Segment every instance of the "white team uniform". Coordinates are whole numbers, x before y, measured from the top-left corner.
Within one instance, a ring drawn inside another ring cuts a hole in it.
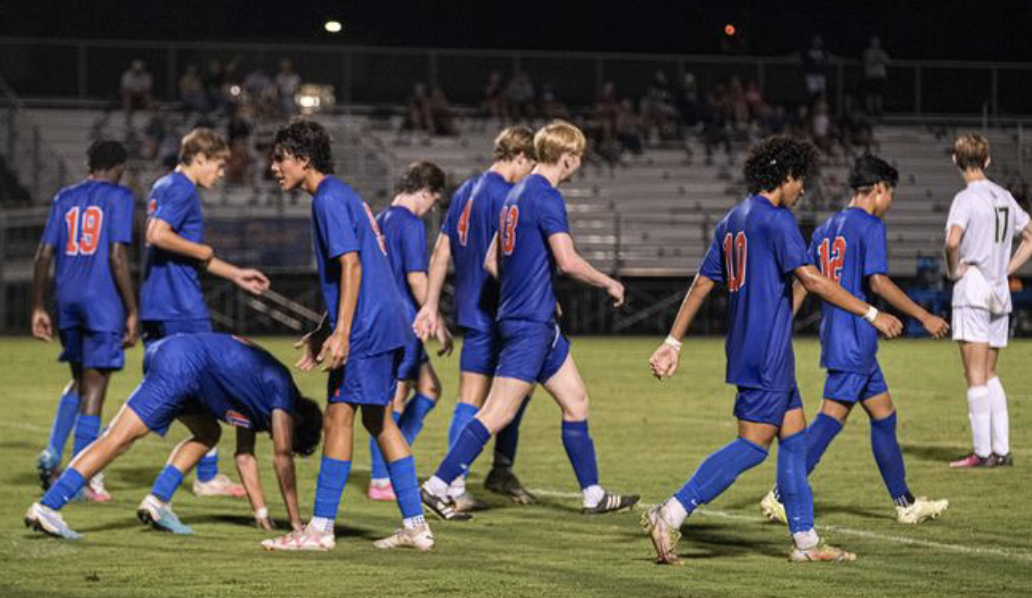
[[[953,199],[946,226],[947,236],[952,226],[960,226],[964,231],[959,249],[960,263],[967,266],[965,273],[953,286],[952,319],[953,339],[987,344],[996,349],[1007,346],[1009,327],[1009,314],[1012,308],[1006,268],[1011,258],[1013,237],[1028,225],[1030,218],[1007,190],[988,180],[972,181]]]

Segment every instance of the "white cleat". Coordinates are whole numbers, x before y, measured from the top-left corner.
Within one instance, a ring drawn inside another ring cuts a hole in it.
[[[59,538],[74,540],[80,539],[82,536],[67,525],[60,513],[36,501],[32,504],[26,513],[23,520],[26,526],[34,530]]]
[[[315,529],[310,524],[304,528],[273,539],[264,540],[260,543],[266,550],[277,551],[326,551],[335,548],[335,539],[333,531],[327,532]]]
[[[672,527],[663,520],[660,514],[660,507],[654,507],[643,513],[640,519],[640,525],[649,535],[657,554],[656,560],[657,564],[677,565],[681,564],[675,550],[681,535],[679,530]]]
[[[374,543],[374,546],[381,549],[391,549],[403,547],[412,547],[422,551],[427,551],[433,548],[435,541],[428,525],[424,524],[413,528],[408,528],[396,530],[393,534]]]
[[[920,523],[929,519],[936,519],[949,507],[949,501],[944,499],[940,500],[930,500],[925,497],[918,497],[913,504],[907,507],[896,506],[897,518],[898,522],[906,524],[915,524]]]
[[[246,496],[246,491],[242,485],[234,483],[225,474],[218,474],[210,480],[203,482],[195,478],[192,486],[192,490],[195,495],[200,497],[217,496],[241,497]]]
[[[769,520],[776,523],[787,524],[787,517],[783,503],[778,500],[772,488],[763,498],[760,503],[761,513]]]
[[[844,550],[821,542],[820,544],[808,549],[803,549],[796,547],[789,553],[789,562],[849,562],[857,560],[856,554]]]

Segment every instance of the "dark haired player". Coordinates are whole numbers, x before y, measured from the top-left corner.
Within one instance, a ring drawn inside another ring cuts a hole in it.
[[[424,519],[414,461],[404,438],[393,419],[391,406],[404,347],[412,336],[399,291],[392,278],[385,241],[368,205],[347,185],[335,177],[329,136],[319,123],[297,119],[275,133],[272,170],[284,190],[301,188],[311,195],[316,258],[327,314],[320,326],[296,345],[304,351],[296,366],[306,371],[321,363],[329,373],[324,446],[317,484],[313,517],[304,529],[262,543],[269,550],[327,550],[335,546],[334,521],[350,470],[355,418],[360,410],[363,426],[378,442],[403,519],[403,528],[374,544],[380,548],[412,547],[429,551],[435,540]]]
[[[102,437],[76,456],[43,498],[29,507],[24,519],[27,526],[56,537],[71,539],[82,537],[65,523],[59,511],[84,485],[86,480],[100,472],[139,439],[152,431],[164,436],[172,422],[178,419],[193,434],[176,446],[150,494],[141,503],[136,514],[143,521],[163,530],[184,534],[193,532],[180,522],[172,510],[169,500],[185,475],[218,442],[221,433],[220,420],[237,428],[236,463],[260,528],[272,529],[261,486],[254,452],[255,432],[268,431],[273,439],[275,469],[291,526],[300,530],[301,522],[296,492],[293,454],[310,455],[319,443],[322,419],[317,403],[301,397],[287,369],[265,350],[237,337],[212,332],[189,335],[176,335],[147,346],[144,362],[144,378]]]
[[[938,517],[948,506],[948,501],[913,497],[907,485],[904,464],[896,433],[896,411],[877,360],[877,331],[854,315],[825,302],[822,306],[821,341],[821,366],[828,370],[821,409],[807,429],[806,471],[811,473],[835,436],[841,431],[852,408],[859,403],[869,415],[872,451],[885,484],[896,507],[897,522],[912,524]],[[886,226],[882,219],[891,206],[898,177],[897,169],[877,157],[866,155],[855,160],[849,179],[853,194],[850,204],[814,231],[809,249],[810,256],[823,275],[833,280],[859,300],[868,301],[871,293],[878,295],[900,311],[920,322],[935,339],[943,338],[950,328],[943,319],[929,313],[911,300],[888,276]],[[785,510],[776,487],[761,500],[761,510],[771,520],[786,523]],[[797,312],[806,296],[806,289],[797,281],[794,286],[793,307]]]
[[[642,527],[651,535],[659,563],[678,564],[675,549],[682,523],[699,506],[715,499],[743,472],[763,462],[775,437],[779,439],[777,480],[785,501],[794,547],[788,558],[794,562],[855,560],[855,554],[821,543],[813,526],[813,500],[805,469],[807,444],[805,417],[796,383],[791,338],[793,280],[799,280],[805,289],[853,314],[860,316],[888,337],[897,336],[903,328],[899,321],[850,295],[813,266],[790,208],[803,193],[804,185],[817,167],[817,153],[812,143],[776,136],[753,147],[743,167],[750,196],[731,210],[717,226],[712,242],[666,339],[649,359],[652,372],[659,380],[673,375],[678,367],[681,342],[707,295],[719,281],[727,284],[727,383],[737,385],[734,414],[738,421],[738,438],[707,457],[681,489],[665,502],[642,515]]]
[[[48,489],[60,463],[65,442],[74,422],[75,428],[73,455],[78,454],[98,437],[101,413],[111,372],[122,369],[124,361],[123,349],[136,343],[138,311],[129,271],[127,246],[132,242],[133,195],[129,189],[118,184],[123,174],[127,153],[122,144],[114,141],[96,141],[87,150],[88,177],[85,181],[63,189],[55,196],[35,259],[33,285],[32,332],[35,337],[50,343],[54,328],[44,305],[50,263],[56,259],[55,277],[58,332],[63,350],[58,360],[69,362],[73,378],[61,398],[47,447],[37,456],[37,467],[44,489]],[[86,499],[101,502],[111,500],[103,485],[103,477],[99,475],[90,480],[83,494]]]

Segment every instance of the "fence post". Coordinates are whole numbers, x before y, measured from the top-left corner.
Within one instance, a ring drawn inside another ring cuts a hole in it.
[[[87,97],[88,89],[87,81],[88,75],[87,48],[83,43],[77,46],[77,71],[78,92],[79,98],[83,99]]]
[[[32,170],[32,197],[31,201],[34,203],[39,200],[40,192],[41,158],[41,133],[37,127],[33,127]]]
[[[990,68],[991,80],[991,86],[990,105],[992,113],[995,117],[999,113],[998,98],[998,68],[994,65]]]

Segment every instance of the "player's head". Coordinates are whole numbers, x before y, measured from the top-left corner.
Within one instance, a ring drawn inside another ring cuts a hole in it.
[[[529,174],[536,162],[536,157],[534,141],[535,137],[534,131],[526,126],[512,126],[504,129],[497,135],[494,141],[493,154],[494,161],[508,166],[510,177],[510,182],[517,182]]]
[[[534,137],[534,146],[535,156],[539,164],[559,166],[560,172],[560,181],[567,179],[580,167],[582,158],[586,147],[586,139],[582,131],[574,125],[562,120],[554,120],[549,124],[537,131]]]
[[[818,164],[818,154],[816,148],[810,141],[781,136],[775,136],[763,140],[751,148],[744,165],[743,171],[748,190],[752,194],[765,194],[781,190],[782,205],[790,208],[803,193],[806,181],[815,174]]]
[[[225,163],[229,155],[227,140],[220,134],[208,128],[200,127],[192,130],[182,139],[179,154],[179,168],[190,171],[191,177],[201,188],[211,188],[223,176]]]
[[[293,447],[293,453],[303,456],[311,455],[319,445],[323,426],[323,415],[319,406],[315,401],[306,397],[297,397],[294,408]]]
[[[887,162],[870,154],[866,154],[856,159],[849,174],[849,185],[853,192],[854,199],[858,198],[873,201],[873,214],[878,217],[883,216],[892,205],[894,191],[899,179],[899,172]]]
[[[984,171],[989,165],[991,161],[989,143],[988,139],[981,135],[970,133],[959,136],[955,141],[953,148],[953,160],[958,169],[962,171]]]
[[[321,174],[332,174],[334,170],[330,137],[326,130],[317,122],[298,118],[278,130],[273,143],[272,170],[282,189],[289,190],[297,188],[311,170]]]
[[[127,152],[124,146],[119,142],[111,140],[97,140],[90,145],[86,153],[88,173],[92,176],[96,175],[103,176],[116,183],[122,176],[127,158]]]
[[[412,198],[412,207],[417,216],[422,216],[434,207],[440,200],[446,184],[446,176],[442,169],[432,162],[420,161],[409,165],[408,169],[400,176],[395,185],[395,193],[399,195],[405,195]]]

